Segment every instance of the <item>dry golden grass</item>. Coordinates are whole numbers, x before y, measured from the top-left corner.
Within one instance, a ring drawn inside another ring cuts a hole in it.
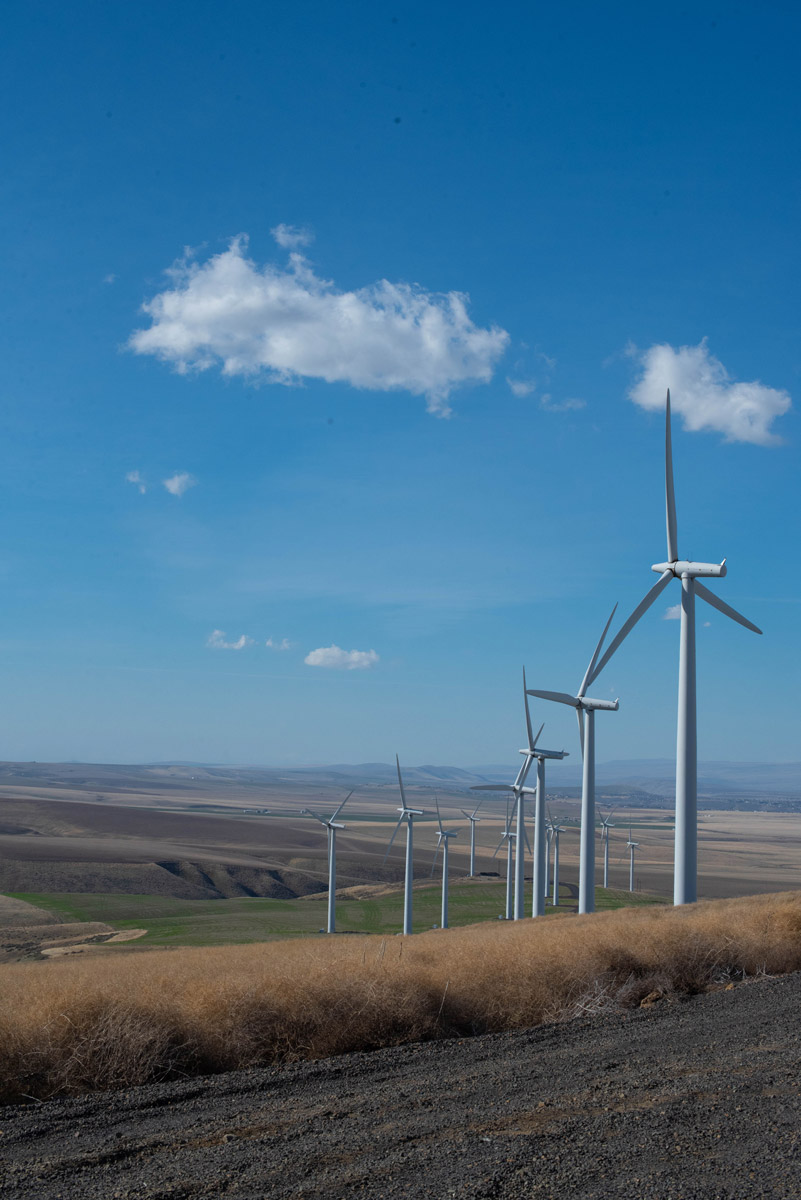
[[[706,903],[680,909],[642,907],[583,917],[482,925],[403,938],[345,937],[232,947],[181,950],[7,966],[0,971],[0,1095],[6,1102],[25,1097],[46,1097],[388,1046],[416,1040],[516,1029],[594,1011],[638,1004],[649,993],[688,995],[729,980],[801,970],[801,892]]]

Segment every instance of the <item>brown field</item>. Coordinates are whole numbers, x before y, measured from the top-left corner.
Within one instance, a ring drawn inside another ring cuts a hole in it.
[[[408,938],[346,937],[143,954],[134,958],[91,958],[5,966],[0,1004],[0,1096],[6,1100],[67,1094],[400,1044],[405,1042],[513,1029],[725,986],[749,977],[801,969],[801,892],[689,906],[629,909],[566,920],[532,921],[431,932]]]

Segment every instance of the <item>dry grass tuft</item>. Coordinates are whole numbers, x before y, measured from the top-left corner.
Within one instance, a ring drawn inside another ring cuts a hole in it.
[[[379,1048],[417,1040],[508,1030],[652,1001],[654,996],[689,995],[729,981],[801,970],[801,892],[704,903],[680,909],[645,907],[564,919],[481,925],[402,938],[352,937],[122,955],[4,966],[0,1002],[0,1099],[6,1102],[142,1084],[166,1079]]]

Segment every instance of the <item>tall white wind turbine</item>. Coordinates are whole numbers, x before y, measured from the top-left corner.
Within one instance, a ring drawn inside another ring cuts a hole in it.
[[[579,913],[594,912],[595,903],[595,734],[594,719],[596,710],[618,711],[619,701],[594,699],[586,696],[586,689],[599,672],[601,667],[595,668],[603,643],[617,607],[615,605],[594,652],[576,697],[563,692],[528,689],[528,695],[568,705],[576,709],[577,713],[583,760],[579,872]],[[607,652],[605,662],[612,656]]]
[[[448,929],[448,864],[449,852],[448,839],[458,836],[458,830],[447,830],[443,828],[437,797],[435,793],[435,801],[439,830],[437,834],[437,845],[432,866],[432,876],[436,863],[436,859],[441,846],[443,854],[442,877],[441,924],[441,928]]]
[[[470,822],[470,846],[469,869],[469,878],[475,877],[476,826],[481,819],[477,815],[481,803],[480,799],[473,812],[469,813],[463,809],[461,810],[466,819]]]
[[[661,575],[614,637],[604,655],[591,672],[589,682],[594,680],[631,630],[674,578],[681,580],[681,611],[676,772],[676,823],[674,861],[674,905],[696,902],[697,897],[697,722],[696,699],[695,599],[697,595],[724,615],[757,634],[763,631],[727,604],[700,582],[701,577],[720,578],[727,574],[725,558],[720,564],[679,560],[672,454],[670,393],[668,388],[666,405],[665,470],[667,561],[653,565],[651,569]]]
[[[329,872],[327,933],[335,933],[336,859],[336,830],[347,828],[343,823],[336,823],[336,819],[353,793],[352,789],[330,817],[326,819],[310,809],[302,810],[317,819],[327,830],[328,840],[328,860]]]
[[[524,917],[525,853],[524,846],[528,845],[528,836],[525,831],[525,797],[535,795],[535,787],[525,787],[525,777],[528,773],[535,756],[523,749],[520,753],[526,755],[513,784],[475,784],[470,788],[470,792],[512,792],[514,797],[514,809],[517,819],[517,828],[513,835],[507,832],[504,834],[511,854],[511,842],[507,840],[514,836],[514,921]]]
[[[406,802],[398,756],[396,753],[396,764],[402,805],[397,810],[401,814],[392,835],[383,861],[385,862],[388,856],[395,838],[402,824],[406,821],[407,829],[404,894],[403,934],[412,934],[413,854],[413,817],[424,815],[424,810],[411,809]]]
[[[525,668],[523,668],[523,689],[528,747],[519,752],[528,758],[534,757],[537,762],[537,783],[535,797],[535,816],[532,917],[537,917],[545,914],[546,901],[548,889],[548,854],[546,844],[545,781],[545,761],[549,759],[562,760],[569,755],[567,751],[547,750],[536,745],[544,727],[540,727],[536,737],[533,737],[528,698]]]
[[[630,827],[629,838],[627,842],[627,848],[629,849],[630,859],[630,870],[629,891],[633,893],[635,889],[634,888],[634,850],[639,847],[639,843],[634,842],[632,839],[632,831]]]

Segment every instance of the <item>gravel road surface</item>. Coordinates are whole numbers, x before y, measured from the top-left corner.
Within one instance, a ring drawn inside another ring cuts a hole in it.
[[[748,984],[680,1003],[661,1002],[625,1015],[594,1017],[519,1033],[429,1044],[68,1100],[0,1109],[0,1167],[4,1200],[215,1197],[260,1198],[420,1197],[681,1200],[801,1196],[801,974]]]

